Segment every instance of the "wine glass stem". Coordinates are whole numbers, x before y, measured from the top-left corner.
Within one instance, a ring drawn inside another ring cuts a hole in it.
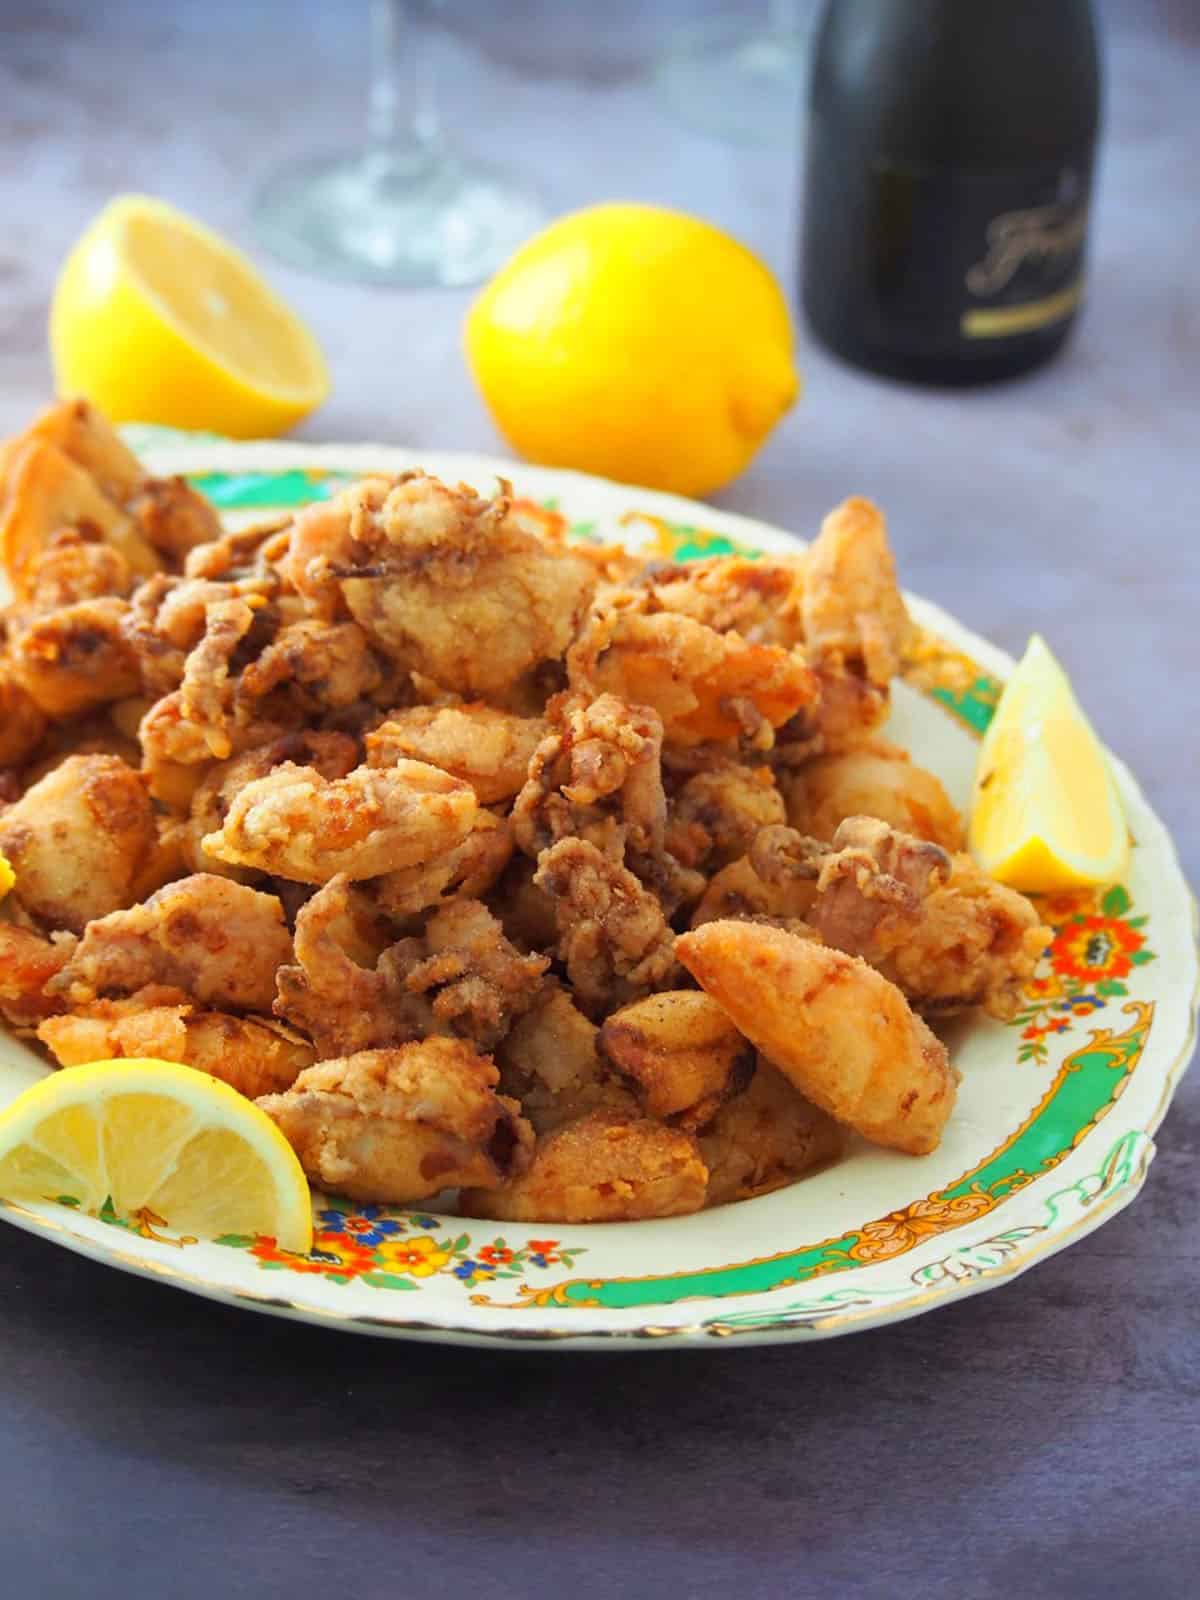
[[[441,152],[442,144],[428,26],[417,21],[412,7],[403,0],[370,0],[371,57],[368,102],[368,166],[377,181],[409,181],[433,165]]]

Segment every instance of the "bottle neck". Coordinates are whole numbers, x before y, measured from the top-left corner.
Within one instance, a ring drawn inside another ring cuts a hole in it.
[[[898,0],[829,0],[816,37],[810,105],[812,116],[838,128],[840,136],[901,161],[930,161],[967,170],[1004,171],[1029,162],[1085,158],[1094,142],[1100,114],[1100,68],[1097,32],[1089,0]]]

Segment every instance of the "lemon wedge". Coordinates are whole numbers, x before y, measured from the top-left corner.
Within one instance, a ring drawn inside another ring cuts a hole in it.
[[[295,1153],[268,1116],[224,1083],[194,1069],[160,1060],[136,1058],[65,1068],[24,1090],[0,1115],[0,1195],[15,1200],[72,1200],[84,1211],[96,1211],[108,1200],[121,1219],[141,1217],[176,1231],[209,1238],[229,1233],[271,1235],[283,1249],[307,1253],[312,1241],[310,1189]]]
[[[1001,697],[979,753],[968,839],[970,849],[981,866],[994,878],[1022,891],[1045,892],[1114,882],[1121,876],[1128,858],[1129,835],[1116,784],[1102,745],[1076,698],[1067,675],[1040,636],[1034,635]]]
[[[59,393],[85,396],[112,420],[154,422],[180,428],[209,430],[235,437],[274,435],[293,425],[327,398],[330,380],[317,342],[244,256],[216,234],[164,202],[130,194],[112,201],[89,226],[67,257],[56,284],[50,315],[50,344]]]
[[[15,874],[9,861],[4,854],[0,851],[0,901],[4,898],[14,885],[15,881]]]

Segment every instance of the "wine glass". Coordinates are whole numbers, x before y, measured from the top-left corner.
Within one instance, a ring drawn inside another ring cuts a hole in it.
[[[661,94],[677,117],[694,128],[738,143],[761,145],[783,143],[792,136],[798,111],[802,35],[798,0],[768,0],[766,25],[750,29],[739,16],[716,18],[680,30],[672,48],[657,62],[655,74]]]
[[[352,152],[304,161],[272,176],[256,198],[253,221],[264,244],[287,263],[328,277],[414,287],[470,285],[485,278],[546,220],[541,206],[531,194],[502,175],[457,154],[445,141],[438,112],[428,33],[416,6],[401,0],[370,0],[370,73],[365,146]]]

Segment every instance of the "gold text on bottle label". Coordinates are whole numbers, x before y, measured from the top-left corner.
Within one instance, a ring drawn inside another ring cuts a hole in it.
[[[1057,204],[1002,213],[991,220],[986,229],[987,252],[984,258],[970,267],[966,274],[966,286],[972,294],[981,297],[997,293],[1009,283],[1024,262],[1048,260],[1075,252],[1083,245],[1087,226],[1087,208],[1067,209]]]

